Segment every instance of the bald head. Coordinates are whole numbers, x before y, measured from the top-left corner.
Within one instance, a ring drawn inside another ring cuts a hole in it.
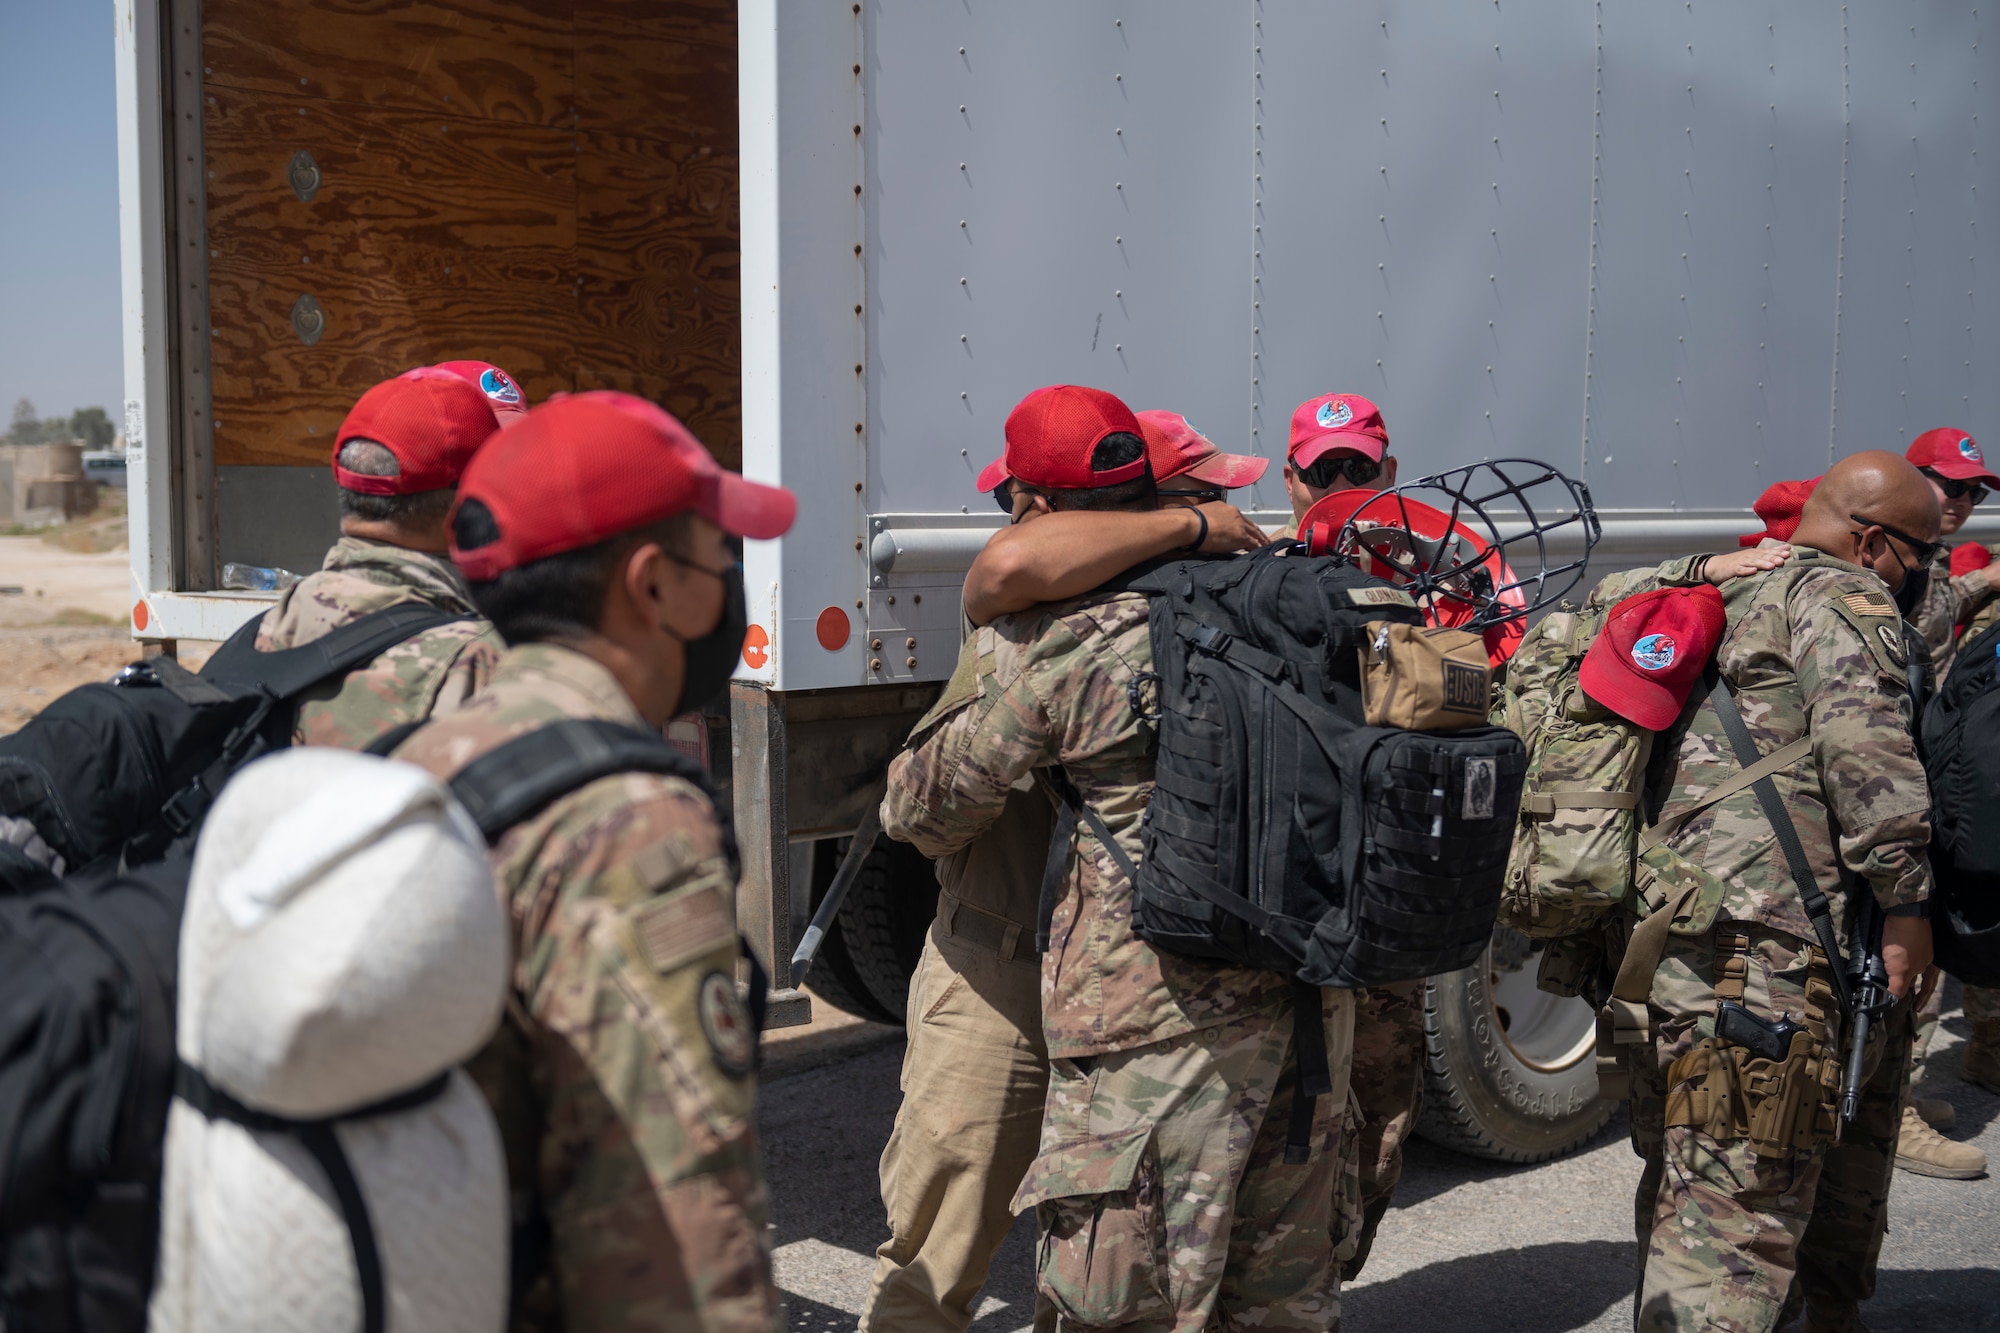
[[[1793,541],[1875,570],[1894,591],[1901,587],[1904,573],[1921,565],[1921,555],[1907,539],[1935,543],[1941,531],[1941,512],[1936,492],[1920,471],[1901,456],[1887,451],[1864,451],[1840,460],[1823,477],[1808,500]],[[1894,529],[1903,536],[1893,536],[1883,529]]]

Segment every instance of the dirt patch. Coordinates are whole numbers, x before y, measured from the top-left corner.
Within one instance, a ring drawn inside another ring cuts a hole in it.
[[[142,648],[122,626],[50,625],[29,628],[0,628],[0,735],[17,730],[52,701],[79,685],[111,679],[125,664],[141,659]],[[192,669],[205,662],[214,645],[183,644],[179,659]]]

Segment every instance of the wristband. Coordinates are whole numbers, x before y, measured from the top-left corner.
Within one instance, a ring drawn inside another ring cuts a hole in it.
[[[1207,540],[1210,531],[1208,521],[1199,507],[1190,510],[1197,519],[1200,525],[1199,533],[1195,539],[1180,549],[1191,552],[1198,552]]]

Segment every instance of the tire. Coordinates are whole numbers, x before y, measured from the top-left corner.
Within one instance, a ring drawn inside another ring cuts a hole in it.
[[[929,859],[908,845],[883,838],[869,854],[825,938],[808,979],[810,986],[821,998],[858,1017],[899,1026],[905,1023],[910,981],[935,914],[938,888]],[[820,841],[815,850],[812,901],[816,911],[847,849],[847,839]]]
[[[1425,1094],[1417,1132],[1435,1144],[1481,1158],[1518,1163],[1536,1163],[1568,1153],[1589,1141],[1608,1121],[1615,1107],[1597,1096],[1594,1050],[1595,1015],[1585,1000],[1560,998],[1537,989],[1535,979],[1540,944],[1505,928],[1497,929],[1482,964],[1431,979],[1426,995]]]

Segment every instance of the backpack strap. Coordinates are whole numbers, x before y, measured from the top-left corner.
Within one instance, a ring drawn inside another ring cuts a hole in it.
[[[206,679],[259,686],[278,698],[289,698],[332,676],[365,664],[396,644],[443,625],[473,618],[469,613],[448,611],[423,601],[398,603],[363,616],[311,642],[283,650],[260,652],[254,646],[266,612],[247,622],[221,646],[197,674]]]
[[[622,773],[649,773],[680,778],[694,785],[714,801],[714,793],[704,768],[658,735],[623,723],[599,719],[567,719],[553,722],[509,740],[475,759],[450,779],[448,786],[491,844],[515,825],[537,814],[560,797],[602,778]],[[732,826],[718,803],[716,813],[733,874],[739,862]]]
[[[364,1333],[386,1333],[386,1288],[380,1251],[365,1199],[348,1158],[333,1128],[337,1123],[407,1112],[437,1099],[449,1087],[449,1070],[416,1088],[334,1116],[310,1119],[295,1119],[252,1109],[212,1084],[201,1071],[181,1060],[175,1066],[175,1096],[207,1120],[231,1122],[253,1132],[287,1134],[305,1148],[325,1172],[348,1231],[362,1303]]]
[[[1849,980],[1844,969],[1832,964],[1842,957],[1832,923],[1829,902],[1820,889],[1795,826],[1768,772],[1750,784],[1773,830],[1818,941],[1830,964],[1841,1010],[1848,1013],[1851,1000]],[[1717,713],[1737,759],[1747,772],[1760,761],[1755,743],[1735,703],[1733,690],[1712,661],[1704,673],[1709,685],[1708,699]]]

